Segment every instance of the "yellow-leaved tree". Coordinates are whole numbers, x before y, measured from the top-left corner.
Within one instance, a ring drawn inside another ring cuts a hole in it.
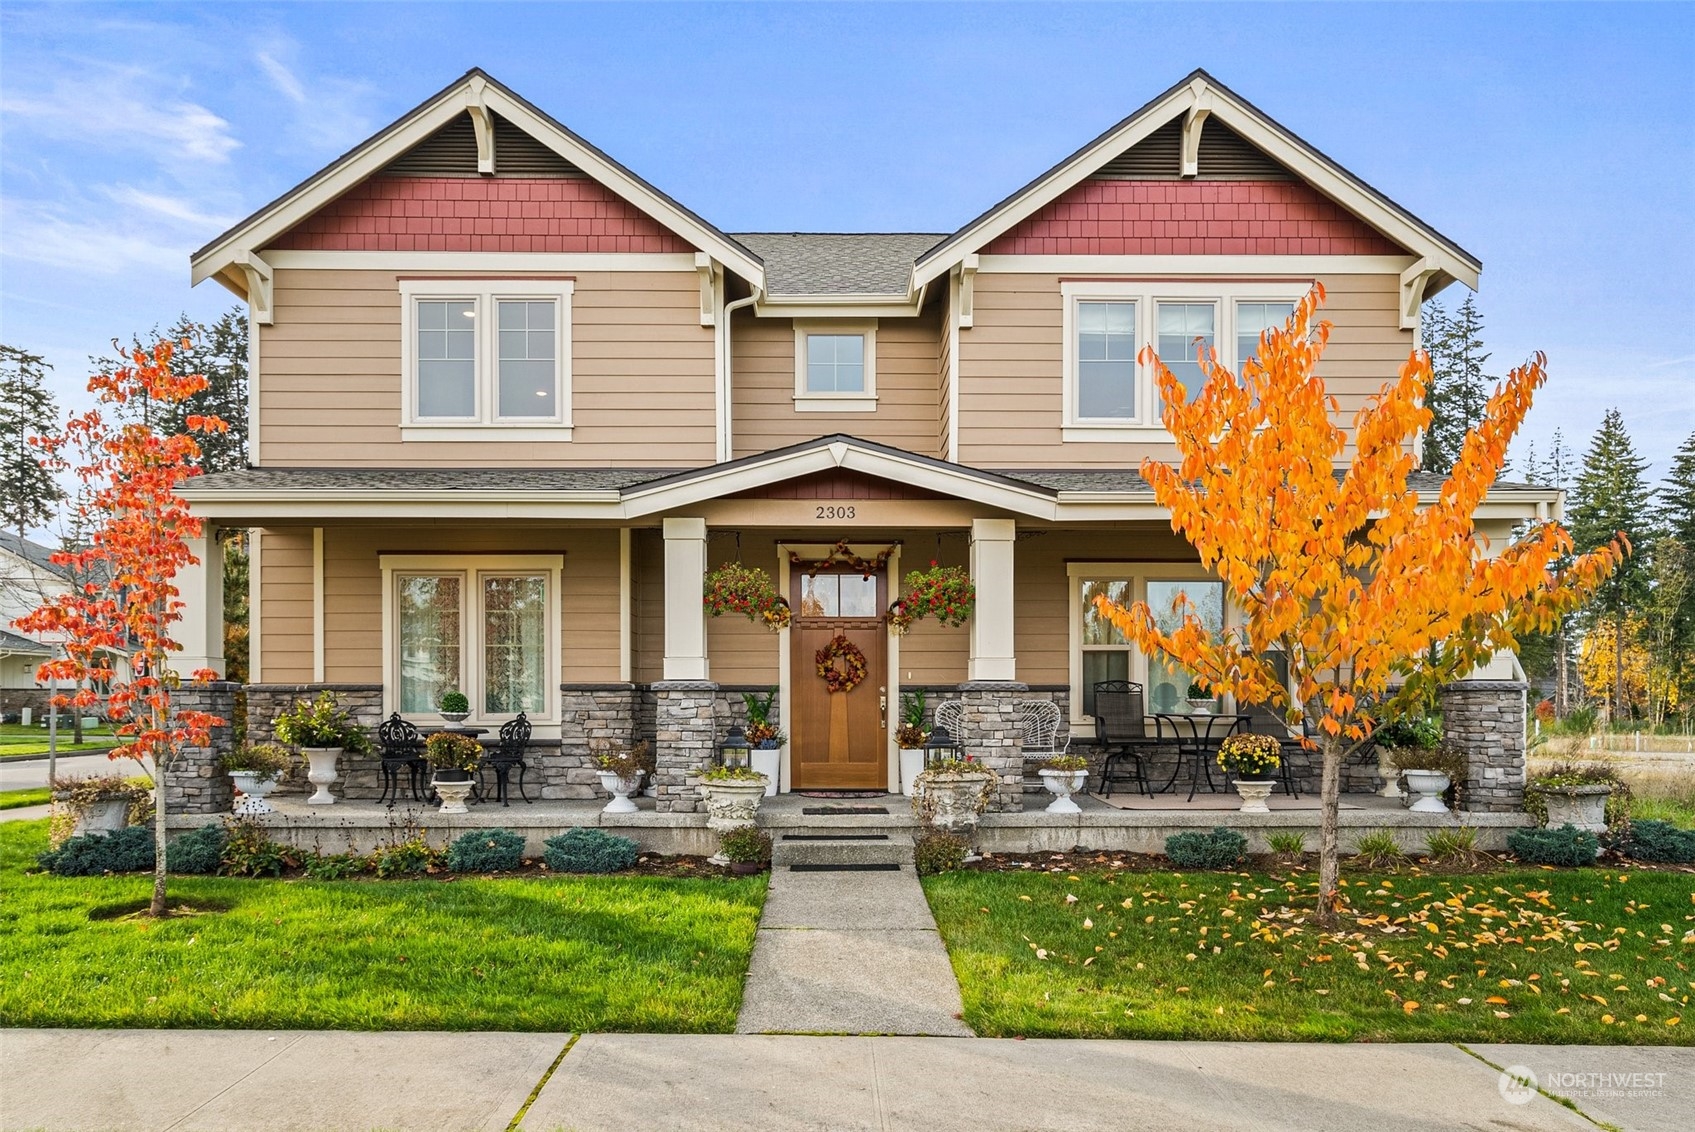
[[[1141,468],[1172,523],[1220,580],[1240,616],[1237,626],[1212,633],[1179,594],[1176,627],[1167,633],[1145,602],[1126,608],[1099,597],[1096,606],[1148,655],[1161,655],[1188,670],[1210,693],[1275,708],[1297,732],[1308,722],[1322,758],[1319,922],[1332,923],[1338,905],[1338,814],[1342,765],[1380,723],[1423,701],[1433,686],[1462,677],[1526,632],[1551,626],[1556,616],[1579,605],[1630,550],[1624,539],[1577,557],[1569,534],[1557,523],[1539,523],[1508,547],[1491,548],[1475,528],[1474,515],[1501,470],[1509,444],[1545,377],[1542,355],[1511,373],[1489,399],[1482,421],[1468,433],[1455,468],[1432,498],[1410,489],[1415,438],[1432,417],[1423,404],[1430,377],[1429,355],[1415,351],[1392,380],[1356,414],[1351,432],[1338,426],[1339,408],[1315,372],[1332,326],[1316,317],[1325,292],[1316,284],[1283,327],[1265,332],[1257,355],[1234,374],[1203,352],[1204,386],[1194,400],[1149,347],[1141,359],[1156,366],[1165,423],[1181,456],[1175,465],[1147,459]],[[1287,685],[1266,655],[1280,649],[1287,664]]]

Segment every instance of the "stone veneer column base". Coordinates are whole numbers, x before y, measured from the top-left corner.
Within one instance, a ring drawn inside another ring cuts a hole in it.
[[[561,684],[561,739],[557,755],[543,754],[539,760],[542,772],[541,797],[548,799],[585,799],[610,797],[599,789],[594,753],[603,744],[629,745],[636,740],[637,687],[632,683],[606,683],[602,684]]]
[[[216,814],[232,812],[233,804],[233,786],[228,774],[219,766],[220,760],[233,748],[235,697],[240,685],[232,682],[221,681],[205,684],[183,684],[171,694],[174,709],[208,712],[225,720],[212,728],[207,745],[184,748],[164,779],[164,797],[167,814]]]
[[[1022,810],[1023,784],[1022,729],[1015,703],[1029,693],[1028,684],[1012,681],[969,681],[958,686],[959,698],[963,705],[963,733],[960,737],[961,751],[997,774],[997,786],[987,808],[991,812]]]
[[[716,721],[717,682],[708,681],[660,681],[650,685],[655,698],[656,810],[663,812],[701,812],[704,806],[699,788],[699,774],[711,763],[717,738]]]
[[[1444,685],[1441,690],[1444,742],[1466,754],[1468,778],[1461,791],[1460,806],[1464,811],[1504,813],[1523,811],[1526,775],[1527,684],[1518,681],[1470,680]]]

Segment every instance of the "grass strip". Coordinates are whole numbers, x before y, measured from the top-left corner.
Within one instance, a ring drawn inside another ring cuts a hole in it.
[[[1625,1132],[1619,1126],[1598,1120],[1587,1113],[1570,1098],[1551,1092],[1537,1084],[1536,1091],[1548,1099],[1570,1110],[1606,1132]],[[1500,1073],[1506,1073],[1506,1068],[1496,1064],[1462,1043],[1455,1043],[1458,1049]]]
[[[5,810],[45,804],[51,801],[51,789],[44,786],[4,791],[0,791],[0,810]]]
[[[572,1034],[558,1055],[540,1078],[508,1125],[507,1132],[519,1132],[523,1120],[543,1089],[574,1046],[581,1035]]]

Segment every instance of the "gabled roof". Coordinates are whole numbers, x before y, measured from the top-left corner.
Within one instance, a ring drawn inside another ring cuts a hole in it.
[[[1204,71],[1197,70],[918,257],[912,281],[913,290],[943,275],[972,254],[1178,117],[1195,124],[1204,135],[1206,118],[1214,117],[1328,197],[1428,263],[1430,295],[1454,279],[1476,289],[1481,263],[1477,258],[1317,150]]]
[[[5,629],[0,629],[0,655],[16,655],[49,656],[54,652],[53,646],[35,641]]]
[[[257,253],[304,218],[316,212],[457,117],[471,110],[494,114],[517,127],[699,249],[707,252],[756,286],[763,286],[764,268],[758,256],[476,67],[460,78],[281,197],[270,202],[191,255],[192,283],[216,277],[243,294],[247,290],[245,256]]]
[[[19,537],[15,533],[0,531],[0,553],[6,553],[25,561],[32,566],[58,577],[69,580],[71,576],[70,568],[52,562],[51,557],[57,551],[26,538]]]
[[[759,255],[766,265],[768,296],[865,296],[906,298],[915,258],[947,237],[947,233],[752,233],[734,233],[736,239]]]

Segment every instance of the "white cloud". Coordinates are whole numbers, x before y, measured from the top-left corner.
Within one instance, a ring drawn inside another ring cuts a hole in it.
[[[133,70],[110,70],[103,73],[59,76],[44,95],[0,98],[0,114],[6,115],[8,133],[36,132],[59,140],[144,151],[171,159],[223,165],[242,143],[232,135],[230,122],[196,102],[156,94],[158,77]]]
[[[174,220],[202,232],[224,230],[234,223],[235,217],[210,213],[201,209],[189,200],[146,191],[129,185],[107,186],[101,190],[117,204]]]
[[[366,109],[377,95],[376,89],[370,83],[315,74],[309,63],[302,60],[301,44],[290,37],[273,35],[255,48],[254,60],[273,85],[295,107],[288,127],[292,142],[314,155],[336,156],[373,133]]]
[[[2,212],[6,234],[4,256],[44,264],[82,274],[112,276],[136,267],[186,273],[188,247],[161,242],[152,234],[136,234],[115,229],[109,225],[68,220],[40,205],[6,203]]]
[[[270,51],[262,50],[257,53],[256,58],[261,68],[280,92],[297,104],[304,105],[308,99],[304,88],[294,73],[272,55]]]

